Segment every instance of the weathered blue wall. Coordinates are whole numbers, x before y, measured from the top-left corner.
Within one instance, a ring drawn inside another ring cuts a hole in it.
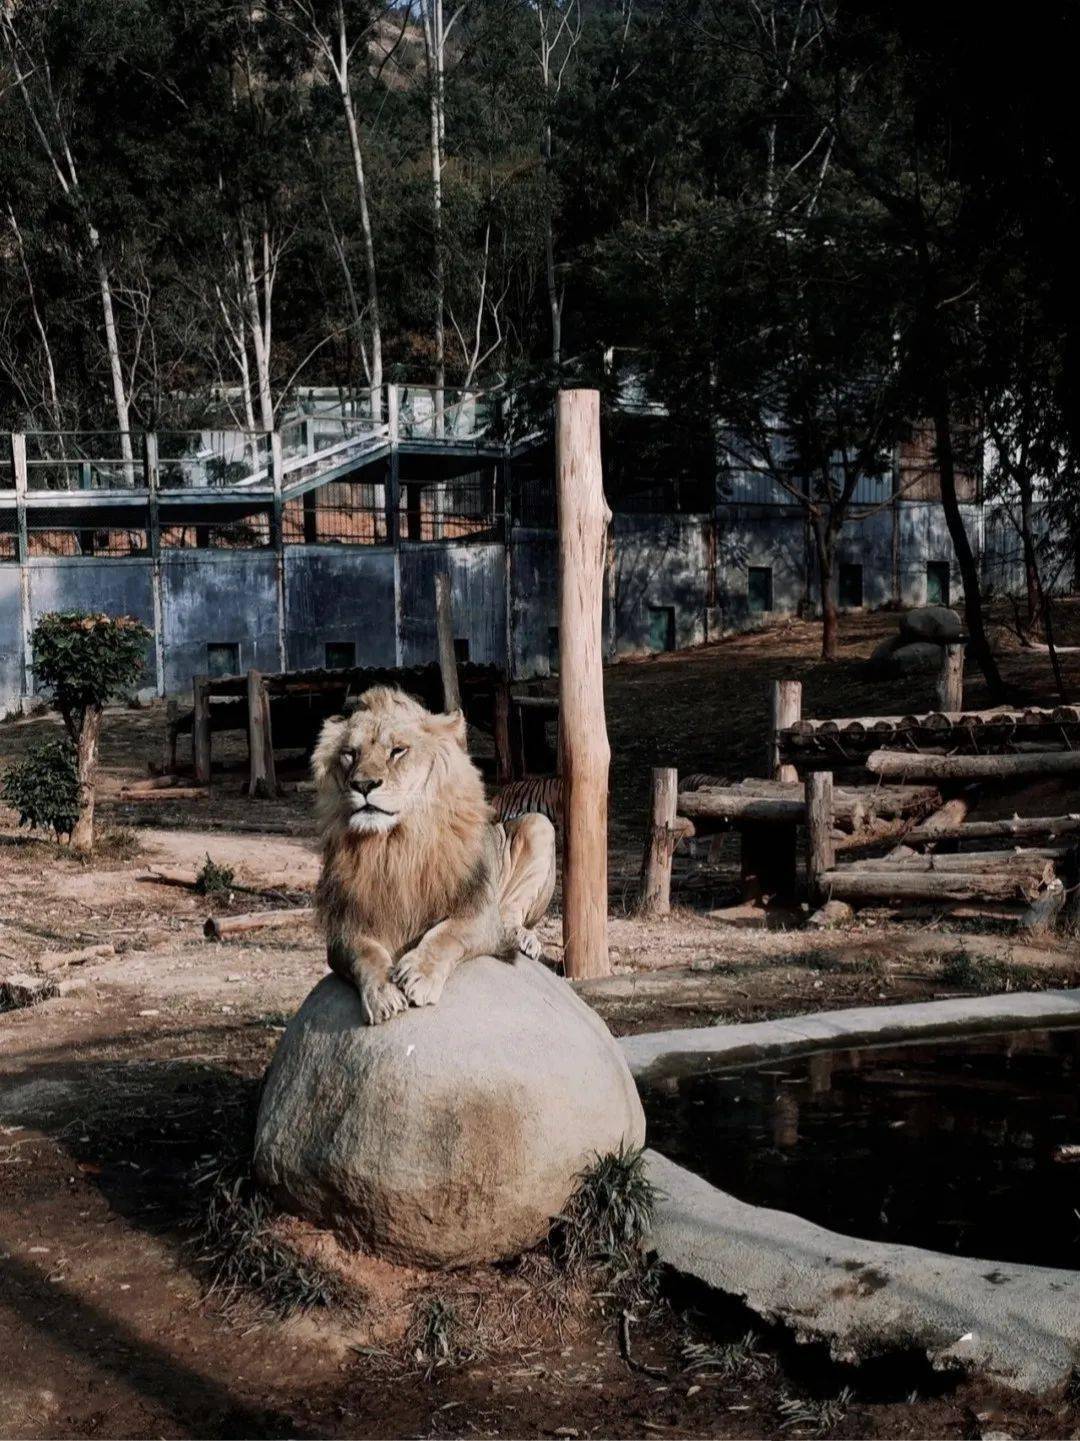
[[[22,651],[19,567],[15,564],[0,565],[0,716],[17,706],[22,688],[23,655]]]
[[[151,562],[145,558],[70,557],[33,558],[29,564],[30,622],[32,626],[44,614],[56,611],[74,610],[133,616],[154,632],[154,617]],[[141,683],[141,689],[156,689],[156,658],[151,644]],[[18,636],[18,610],[15,611],[15,629]]]
[[[165,688],[169,693],[189,689],[192,677],[207,671],[207,644],[212,643],[238,643],[240,669],[279,670],[276,562],[272,551],[206,550],[163,551],[161,566]]]
[[[288,666],[295,669],[323,667],[326,659],[325,649],[327,642],[353,642],[358,666],[395,666],[397,650],[395,607],[395,555],[390,548],[329,546],[288,546],[285,550],[286,623]]]
[[[514,528],[510,550],[511,657],[514,674],[522,678],[550,675],[552,649],[557,639],[558,615],[558,569],[557,540],[554,531],[524,528]]]
[[[748,571],[750,567],[772,567],[774,613],[796,613],[803,599],[807,584],[807,552],[804,517],[801,508],[794,506],[725,505],[718,508],[716,545],[719,603],[724,630],[739,630],[766,620],[769,616],[751,615],[748,604]]]
[[[612,525],[615,553],[615,650],[617,654],[638,652],[655,648],[655,638],[651,636],[652,610],[671,607],[674,612],[674,645],[681,648],[702,643],[708,635],[708,614],[714,590],[711,550],[712,517],[697,515],[654,515],[616,514]]]
[[[441,572],[450,574],[454,636],[467,641],[470,662],[502,665],[506,651],[506,572],[505,551],[501,542],[406,544],[400,549],[400,625],[402,665],[426,664],[438,659],[435,617],[435,575]]]
[[[924,605],[927,601],[927,566],[929,562],[940,561],[950,563],[950,601],[954,604],[962,598],[962,586],[943,509],[939,503],[911,501],[901,504],[899,516],[900,540],[900,602],[905,607]],[[971,545],[978,561],[983,551],[983,511],[981,506],[967,504],[960,507]]]

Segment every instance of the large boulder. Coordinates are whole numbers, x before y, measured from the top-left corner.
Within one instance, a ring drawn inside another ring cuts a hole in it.
[[[410,1010],[375,1028],[362,1025],[358,998],[352,987],[329,975],[314,988],[282,1037],[266,1078],[257,1124],[255,1174],[285,1208],[324,1224],[345,1228],[375,1252],[410,1263],[444,1266],[513,1257],[543,1238],[594,1155],[644,1143],[644,1117],[633,1079],[607,1027],[565,982],[537,963],[522,959],[513,964],[485,957],[466,962],[453,973],[438,1006]]]
[[[898,676],[937,673],[941,670],[943,651],[940,645],[925,641],[906,644],[894,650],[889,658],[888,665],[893,674]]]
[[[909,611],[900,621],[900,631],[905,638],[914,641],[927,641],[943,645],[964,639],[963,623],[960,616],[955,610],[942,606],[924,606]]]

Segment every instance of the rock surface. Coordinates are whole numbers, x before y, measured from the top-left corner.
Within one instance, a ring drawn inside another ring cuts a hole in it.
[[[904,616],[900,624],[901,634],[912,640],[933,642],[940,645],[964,639],[964,628],[960,615],[953,609],[942,606],[926,606],[913,609]]]
[[[319,1222],[347,1228],[375,1252],[413,1264],[450,1265],[514,1256],[543,1238],[594,1155],[644,1143],[644,1116],[629,1069],[606,1026],[566,983],[539,964],[521,958],[513,965],[485,957],[464,963],[452,976],[438,1006],[407,1012],[378,1027],[362,1025],[358,997],[346,983],[330,975],[316,986],[286,1030],[267,1074],[256,1131],[255,1173],[285,1207]]]
[[[943,649],[939,644],[923,641],[903,645],[893,651],[887,663],[892,673],[900,676],[927,673],[938,674],[942,664]]]

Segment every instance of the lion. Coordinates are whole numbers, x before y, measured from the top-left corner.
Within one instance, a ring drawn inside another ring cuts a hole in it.
[[[408,1007],[436,1004],[454,967],[481,954],[511,960],[521,953],[538,960],[541,950],[534,929],[550,903],[555,883],[555,830],[546,816],[527,815],[505,825],[493,823],[480,775],[467,753],[463,713],[433,714],[398,688],[376,687],[362,694],[352,715],[328,719],[313,754],[317,819],[323,847],[323,868],[317,894],[317,911],[325,931],[330,969],[358,989],[364,1023],[380,1024]]]

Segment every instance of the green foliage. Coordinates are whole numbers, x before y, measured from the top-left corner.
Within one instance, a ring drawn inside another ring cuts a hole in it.
[[[597,1157],[593,1165],[581,1174],[577,1191],[558,1220],[554,1240],[555,1253],[569,1270],[582,1270],[598,1265],[617,1273],[640,1269],[658,1192],[646,1176],[643,1151],[620,1147],[619,1151]]]
[[[205,862],[196,878],[195,888],[198,893],[213,898],[221,899],[228,896],[231,891],[235,877],[234,868],[215,863],[207,853]]]
[[[246,1174],[231,1175],[224,1171],[210,1181],[210,1190],[198,1226],[194,1247],[197,1262],[210,1273],[209,1297],[213,1297],[228,1312],[246,1297],[276,1317],[283,1318],[315,1310],[333,1308],[350,1315],[362,1308],[359,1298],[340,1278],[297,1255],[274,1235],[271,1225],[274,1213],[269,1201]]]
[[[29,752],[25,759],[9,767],[0,782],[0,794],[5,802],[19,813],[20,824],[52,830],[58,838],[71,832],[79,812],[78,789],[75,754],[69,741],[52,739],[37,744]]]
[[[1005,960],[973,953],[963,946],[941,957],[940,976],[943,983],[956,989],[984,994],[991,994],[1036,988],[1042,985],[1038,973],[1030,967]]]
[[[140,621],[128,616],[117,617],[73,611],[43,614],[31,635],[36,681],[51,690],[56,705],[70,725],[77,726],[87,709],[101,706],[108,700],[135,685],[142,671],[150,632]]]

